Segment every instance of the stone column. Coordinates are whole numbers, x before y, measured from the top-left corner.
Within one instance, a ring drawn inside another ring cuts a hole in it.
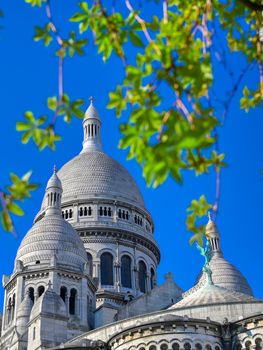
[[[101,284],[100,271],[100,260],[94,260],[93,265],[94,266],[93,273],[94,274],[93,277],[97,280],[98,286],[98,288],[101,288]]]
[[[150,281],[150,273],[148,272],[146,272],[146,293],[151,290]]]
[[[73,206],[73,220],[74,222],[78,222],[79,221],[78,206],[79,205],[75,204]]]
[[[68,289],[65,296],[65,302],[66,306],[67,314],[69,314],[69,294]]]
[[[94,221],[98,221],[98,203],[94,203],[93,206],[94,217]]]

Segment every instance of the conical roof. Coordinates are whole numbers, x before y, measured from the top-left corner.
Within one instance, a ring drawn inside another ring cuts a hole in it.
[[[213,283],[217,286],[225,288],[231,291],[243,293],[252,296],[253,294],[252,290],[246,279],[238,269],[226,259],[224,258],[223,253],[221,247],[220,238],[220,234],[215,222],[214,222],[210,216],[208,223],[206,227],[206,234],[208,238],[210,243],[211,253],[211,259],[209,263],[209,266],[211,270]],[[197,277],[196,284],[203,284],[206,279],[206,275],[202,270]]]
[[[66,305],[62,299],[54,290],[49,287],[45,290],[45,291],[37,300],[34,304],[34,305],[31,312],[30,319],[31,320],[40,315],[49,315],[53,318],[57,317],[60,318],[67,318],[67,312]]]
[[[198,289],[189,294],[170,308],[174,309],[187,307],[188,308],[196,306],[203,306],[217,304],[223,304],[244,302],[248,302],[257,300],[252,296],[242,293],[234,291],[229,290],[213,284],[206,283]]]

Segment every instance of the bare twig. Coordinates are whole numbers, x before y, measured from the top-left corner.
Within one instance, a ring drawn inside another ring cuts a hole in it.
[[[252,62],[250,62],[241,72],[241,73],[236,81],[233,86],[231,91],[229,92],[229,96],[225,102],[224,103],[224,110],[222,116],[222,124],[224,124],[225,120],[227,115],[232,101],[236,93],[237,92],[241,82],[248,70],[252,67],[254,63]]]
[[[164,23],[167,24],[168,22],[168,0],[163,0],[163,13]]]
[[[63,65],[64,59],[62,55],[59,55],[58,62],[58,104],[54,114],[53,117],[52,121],[50,125],[53,129],[54,128],[58,115],[58,110],[62,103],[63,93],[64,89],[63,88]],[[64,43],[63,39],[60,35],[58,30],[53,19],[50,2],[50,0],[47,0],[45,10],[46,8],[46,15],[49,21],[49,26],[55,37],[58,45],[59,45],[60,49],[63,49]]]
[[[148,42],[151,43],[152,41],[152,39],[147,29],[147,27],[145,21],[137,14],[136,13],[131,4],[129,0],[125,0],[126,7],[127,7],[130,12],[134,13],[135,17],[135,18],[139,24],[140,24],[144,34]]]

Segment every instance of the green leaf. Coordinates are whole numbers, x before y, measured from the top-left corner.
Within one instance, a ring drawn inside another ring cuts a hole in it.
[[[131,30],[128,34],[128,35],[130,38],[132,43],[137,47],[144,47],[144,45],[140,37],[139,36],[139,35],[132,31]]]

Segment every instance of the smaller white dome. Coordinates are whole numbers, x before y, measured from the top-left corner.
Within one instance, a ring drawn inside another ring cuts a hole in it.
[[[87,255],[83,243],[78,234],[69,223],[64,220],[61,215],[61,196],[62,190],[61,183],[55,170],[48,183],[44,200],[45,204],[42,218],[35,222],[33,226],[28,232],[22,241],[17,252],[16,261],[21,260],[20,265],[27,269],[35,268],[37,263],[40,266],[49,266],[55,263],[59,266],[73,271],[83,272],[84,266],[87,261]],[[16,266],[20,264],[15,264]]]
[[[59,215],[53,216],[49,215],[36,222],[23,239],[17,253],[16,260],[18,259],[22,261],[24,268],[36,267],[36,264],[46,265],[50,265],[52,259],[56,256],[57,265],[72,270],[76,270],[82,273],[84,265],[87,261],[85,248],[79,236],[69,223],[68,223]]]
[[[201,286],[198,290],[194,291],[175,304],[171,307],[172,309],[189,308],[197,306],[201,306],[217,304],[223,304],[245,302],[254,301],[258,300],[251,296],[243,293],[228,290],[224,288],[211,284],[206,283],[205,285]]]

